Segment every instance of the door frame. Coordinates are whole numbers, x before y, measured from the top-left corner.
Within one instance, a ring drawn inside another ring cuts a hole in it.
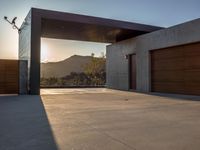
[[[132,62],[131,64],[132,60],[132,57],[130,56],[135,55],[135,62],[136,60],[136,53],[131,53],[133,54],[129,54],[128,57],[128,89],[131,91],[136,91],[137,85],[137,76],[135,76],[136,80],[136,88],[134,89],[132,89],[132,77],[131,79],[132,75]]]

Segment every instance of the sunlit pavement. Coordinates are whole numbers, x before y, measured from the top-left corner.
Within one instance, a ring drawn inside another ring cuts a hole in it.
[[[45,95],[60,94],[83,94],[86,93],[84,94],[88,93],[86,94],[93,93],[111,93],[113,90],[108,89],[104,88],[43,88],[40,90],[41,94],[41,95]]]
[[[200,146],[200,101],[200,97],[172,95],[149,95],[130,92],[124,92],[115,90],[101,89],[71,89],[62,91],[50,89],[50,92],[46,89],[45,93],[41,92],[43,96],[12,96],[0,97],[0,150],[136,150],[199,150]],[[54,93],[61,93],[59,94],[51,94]]]

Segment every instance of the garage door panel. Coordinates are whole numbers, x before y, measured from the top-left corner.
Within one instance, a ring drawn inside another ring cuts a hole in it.
[[[180,93],[184,93],[185,92],[183,82],[156,82],[152,87],[152,89],[156,92],[171,93],[178,93],[176,92]]]
[[[156,52],[152,57],[154,58],[152,59],[160,60],[167,59],[171,59],[182,58],[184,56],[183,49],[181,48],[175,50],[175,48],[167,48],[162,50],[164,51],[162,52],[161,53],[158,49]]]
[[[178,70],[173,71],[174,70],[170,71],[155,71],[153,74],[152,79],[153,83],[154,81],[161,82],[182,82],[184,81],[184,77],[182,76],[183,72],[182,70],[178,71],[180,70],[176,71]]]
[[[0,65],[0,72],[4,72],[5,71],[5,67],[2,65]]]
[[[185,48],[183,48],[184,52],[184,55],[188,57],[193,56],[200,56],[200,43],[197,43],[195,44],[182,46]]]
[[[187,82],[200,82],[200,70],[188,70],[190,71],[185,71],[184,76],[184,81]]]
[[[152,64],[153,67],[151,68],[154,70],[183,70],[184,68],[183,61],[185,60],[182,58],[173,59],[175,58],[172,59],[156,60],[155,64],[153,61]]]
[[[3,75],[2,77],[0,74],[0,85],[2,82],[3,84],[5,80]]]
[[[200,82],[186,82],[185,84],[185,88],[186,94],[200,95],[200,85],[199,87],[200,83]]]
[[[186,70],[199,69],[200,71],[200,56],[195,56],[191,57],[186,57],[185,60],[185,68]]]
[[[175,81],[190,82],[199,82],[200,80],[200,70],[175,70],[167,71],[169,70],[165,71],[165,70],[163,71],[156,71],[154,72],[152,77],[152,81],[160,81],[158,82],[166,81],[164,82],[169,81],[170,81],[177,82]]]
[[[175,47],[162,49],[153,51],[151,51],[151,88],[153,92],[161,92],[170,93],[187,94],[200,95],[200,43],[195,43],[197,44],[193,44]]]
[[[0,89],[0,94],[5,93],[5,90],[1,88]]]

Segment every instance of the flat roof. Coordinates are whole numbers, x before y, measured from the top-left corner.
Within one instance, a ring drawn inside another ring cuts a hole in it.
[[[40,16],[41,20],[41,37],[49,38],[64,39],[74,40],[87,41],[99,42],[108,43],[112,43],[124,40],[144,34],[152,32],[158,30],[163,29],[160,27],[154,26],[135,23],[115,20],[102,18],[83,15],[49,10],[40,9],[36,8],[32,8],[32,15],[39,16]]]

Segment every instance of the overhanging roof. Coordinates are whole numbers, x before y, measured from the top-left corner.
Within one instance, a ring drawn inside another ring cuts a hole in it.
[[[73,40],[90,41],[97,42],[112,43],[123,40],[138,36],[139,35],[155,31],[163,28],[159,27],[141,24],[122,21],[108,19],[88,16],[68,13],[55,11],[46,10],[34,8],[32,8],[32,15],[39,16],[41,17],[41,36],[44,37],[49,38],[68,39]]]

